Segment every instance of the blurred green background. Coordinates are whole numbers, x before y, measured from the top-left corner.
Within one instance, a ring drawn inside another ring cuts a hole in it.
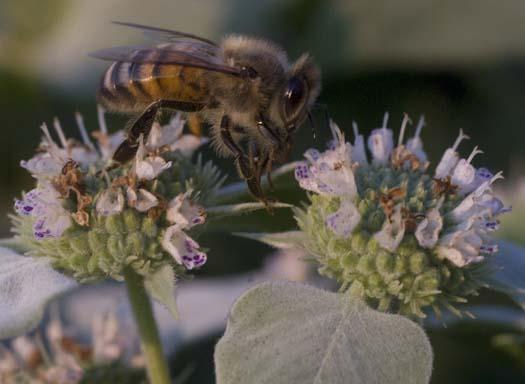
[[[523,216],[525,205],[523,162],[525,158],[525,40],[525,2],[516,0],[498,1],[485,0],[443,1],[419,0],[384,1],[302,0],[192,0],[178,1],[108,0],[104,1],[70,0],[1,0],[0,5],[0,111],[1,115],[0,180],[0,237],[9,236],[9,222],[6,215],[11,209],[13,198],[32,185],[31,177],[19,167],[19,161],[30,157],[39,140],[41,123],[59,117],[68,134],[76,135],[73,114],[77,110],[83,113],[88,127],[96,128],[95,90],[105,64],[87,56],[88,52],[115,45],[143,43],[143,38],[138,32],[110,24],[111,20],[128,21],[182,30],[217,40],[226,33],[248,33],[270,38],[283,45],[293,59],[306,50],[312,54],[323,70],[323,88],[320,101],[327,105],[331,117],[350,134],[351,120],[356,120],[364,134],[379,125],[385,109],[391,113],[391,127],[398,130],[404,111],[415,120],[423,113],[428,123],[422,134],[430,158],[435,164],[443,150],[453,142],[461,127],[473,138],[468,144],[462,144],[461,151],[466,156],[475,144],[486,152],[474,162],[510,176],[503,183],[508,202],[516,208],[505,227],[506,236],[525,244]],[[520,356],[491,346],[495,330],[441,330],[431,333],[437,361],[432,383],[525,383],[525,352]],[[214,275],[233,274],[257,268],[269,249],[236,239],[238,252],[229,251],[223,236],[208,235],[205,241],[212,251],[209,264],[201,274]],[[189,383],[210,383],[213,376],[211,355],[214,341],[212,337],[190,345],[177,356],[177,365],[193,363],[197,368]],[[297,160],[308,146],[323,146],[328,132],[323,110],[314,113],[318,134],[314,140],[308,126],[300,130],[294,155]],[[500,298],[483,296],[478,302],[508,304]],[[231,163],[217,161],[231,172]]]

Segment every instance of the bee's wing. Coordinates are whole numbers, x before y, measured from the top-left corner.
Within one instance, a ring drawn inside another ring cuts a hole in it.
[[[168,29],[160,28],[133,23],[116,21],[113,21],[114,24],[125,26],[141,30],[145,36],[154,40],[168,42],[176,41],[180,39],[187,39],[197,41],[213,46],[218,46],[215,42],[195,35],[183,32]]]
[[[231,75],[236,76],[240,76],[240,69],[230,66],[224,64],[221,59],[217,56],[217,52],[205,51],[200,45],[189,42],[174,42],[155,47],[120,46],[97,51],[90,53],[90,56],[104,60],[137,63],[153,63],[171,65],[178,65],[199,68]]]

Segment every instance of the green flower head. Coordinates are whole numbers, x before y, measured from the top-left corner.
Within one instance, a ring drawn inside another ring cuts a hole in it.
[[[366,152],[364,139],[354,123],[355,140],[353,145],[345,141],[344,136],[337,126],[332,123],[333,139],[325,153],[310,148],[305,154],[307,161],[297,165],[295,175],[301,187],[311,192],[309,205],[296,212],[297,221],[306,238],[306,248],[318,260],[320,273],[339,281],[342,289],[365,298],[369,303],[382,310],[396,311],[411,316],[424,317],[423,308],[430,306],[439,314],[441,306],[460,315],[453,303],[466,301],[466,297],[475,293],[483,284],[481,276],[487,273],[486,261],[497,253],[497,246],[489,235],[498,228],[500,215],[510,210],[493,193],[491,186],[502,174],[493,174],[485,168],[474,168],[472,159],[481,152],[476,147],[467,159],[460,158],[457,150],[460,143],[467,138],[461,131],[453,146],[447,149],[437,167],[431,172],[419,135],[425,120],[420,120],[414,136],[405,142],[404,135],[409,119],[405,116],[397,142],[394,146],[393,131],[387,127],[388,113],[381,128],[373,130],[367,141],[371,162]]]
[[[191,154],[204,142],[203,138],[183,133],[184,122],[178,114],[166,125],[154,124],[147,138],[140,138],[136,156],[131,162],[120,167],[111,167],[111,155],[124,138],[124,131],[108,134],[102,110],[98,110],[100,131],[93,132],[94,142],[89,138],[80,115],[76,115],[82,142],[66,138],[57,119],[53,124],[58,141],[54,140],[46,125],[41,126],[44,136],[38,152],[34,157],[20,164],[36,178],[36,187],[15,201],[14,229],[33,257],[49,257],[54,268],[61,270],[81,281],[93,281],[109,276],[121,280],[124,267],[131,267],[144,276],[151,273],[167,263],[171,263],[179,273],[201,267],[206,261],[206,255],[189,234],[206,221],[205,207],[224,180],[213,165],[191,160]]]

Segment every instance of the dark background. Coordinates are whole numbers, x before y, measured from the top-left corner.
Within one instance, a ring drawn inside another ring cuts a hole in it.
[[[504,171],[509,177],[501,184],[516,209],[505,228],[507,236],[525,243],[522,222],[525,194],[519,186],[523,179],[523,161],[525,157],[525,40],[525,4],[521,1],[388,1],[266,0],[132,1],[2,0],[0,4],[0,160],[0,237],[9,236],[9,214],[14,196],[33,187],[31,177],[19,167],[19,161],[30,157],[40,138],[39,125],[58,116],[66,130],[74,136],[73,111],[83,112],[88,127],[96,127],[95,88],[105,65],[86,56],[89,51],[125,43],[138,44],[143,42],[141,33],[110,24],[110,20],[122,20],[182,30],[217,40],[226,33],[248,33],[270,38],[283,45],[293,59],[306,50],[313,55],[323,70],[323,88],[320,101],[327,105],[331,117],[350,134],[351,121],[356,119],[363,134],[380,125],[385,109],[391,113],[391,126],[397,131],[405,111],[415,120],[424,113],[428,124],[422,135],[430,160],[435,164],[443,150],[452,144],[460,127],[471,136],[471,141],[461,146],[462,155],[468,155],[475,144],[486,152],[473,161],[476,165]],[[524,383],[524,362],[491,346],[492,329],[443,330],[431,333],[437,361],[432,383]],[[247,259],[226,250],[224,236],[204,239],[212,249],[214,261],[228,259],[228,263],[210,262],[202,275],[235,274],[259,267],[268,249],[240,239],[235,249],[254,255]],[[211,354],[215,339],[209,338],[190,345],[176,357],[177,366],[195,362],[199,367],[189,382],[202,384],[212,377]],[[315,111],[318,134],[315,140],[307,126],[300,131],[294,156],[297,160],[308,146],[323,147],[327,131],[323,111]],[[486,301],[502,303],[501,298],[484,296]],[[232,171],[229,162],[218,163]],[[118,127],[123,121],[116,119],[114,125]],[[227,237],[228,247],[234,239]]]

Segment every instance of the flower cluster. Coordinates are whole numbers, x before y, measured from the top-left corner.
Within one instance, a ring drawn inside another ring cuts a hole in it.
[[[395,146],[392,130],[387,127],[388,117],[386,113],[382,127],[373,130],[366,143],[372,158],[367,155],[364,137],[360,135],[354,122],[354,143],[345,142],[344,135],[335,124],[331,124],[334,140],[330,142],[328,150],[320,152],[312,148],[305,153],[307,160],[296,167],[295,176],[301,187],[314,193],[310,196],[311,204],[303,211],[298,209],[296,216],[300,227],[306,235],[306,246],[321,265],[320,272],[339,281],[343,289],[362,296],[382,310],[393,310],[404,314],[425,317],[422,308],[431,305],[438,314],[442,305],[455,313],[460,313],[451,303],[465,301],[465,296],[475,293],[482,283],[479,276],[484,273],[484,262],[498,250],[490,234],[498,229],[500,215],[510,210],[494,194],[491,187],[494,182],[502,177],[500,173],[494,174],[485,168],[475,168],[471,162],[481,151],[476,147],[466,159],[459,156],[458,147],[467,136],[461,132],[452,147],[446,150],[433,173],[428,171],[429,166],[420,135],[425,120],[420,119],[414,136],[405,142],[404,136],[409,120],[407,116],[403,120],[398,140]]]
[[[155,122],[147,138],[140,137],[135,158],[128,164],[112,168],[112,154],[125,137],[124,131],[108,134],[103,112],[99,109],[99,130],[91,134],[95,140],[90,139],[81,116],[77,113],[76,118],[82,141],[67,139],[58,120],[54,121],[53,127],[58,140],[54,140],[47,126],[42,124],[43,137],[38,152],[33,158],[21,162],[21,166],[28,170],[36,180],[36,187],[15,201],[15,230],[25,245],[29,243],[29,255],[49,257],[54,266],[81,281],[90,281],[109,276],[120,280],[124,268],[129,266],[145,276],[171,260],[179,272],[200,267],[206,262],[206,255],[188,233],[205,222],[206,215],[204,207],[223,181],[215,167],[202,161],[192,162],[191,155],[206,139],[183,133],[184,122],[178,114],[165,126]]]
[[[132,376],[136,379],[143,375],[137,370],[143,368],[143,359],[135,345],[129,342],[130,338],[121,331],[119,321],[114,313],[94,315],[92,324],[91,345],[86,345],[79,343],[69,335],[58,318],[52,319],[45,329],[45,344],[39,335],[22,335],[12,340],[9,346],[0,344],[0,382],[7,384],[24,383],[43,384],[54,383],[73,384],[100,379],[111,371],[110,376],[115,380],[125,380],[124,376]]]

